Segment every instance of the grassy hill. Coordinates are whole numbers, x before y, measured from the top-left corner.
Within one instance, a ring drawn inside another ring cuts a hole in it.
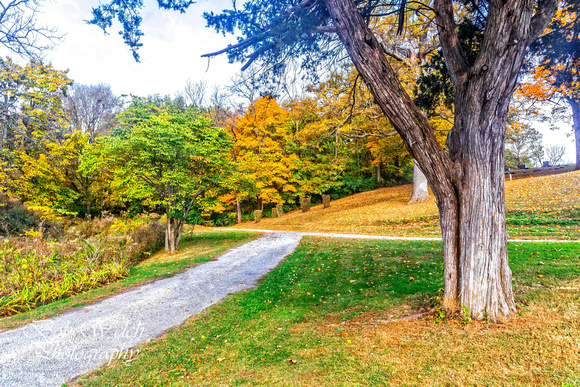
[[[398,236],[440,236],[438,213],[434,198],[426,202],[407,205],[412,189],[411,184],[397,187],[384,188],[357,194],[332,202],[330,208],[323,210],[322,205],[314,206],[309,212],[293,211],[285,214],[280,218],[266,218],[258,223],[253,222],[235,226],[241,228],[251,228],[313,232],[357,233]],[[512,238],[559,239],[580,239],[580,171],[544,176],[534,176],[506,181],[506,203],[508,232]]]

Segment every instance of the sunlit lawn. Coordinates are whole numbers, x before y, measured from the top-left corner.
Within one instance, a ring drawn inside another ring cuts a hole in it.
[[[267,218],[258,223],[253,222],[244,224],[238,227],[252,228],[322,232],[356,233],[401,236],[440,236],[437,208],[434,199],[423,203],[406,205],[411,193],[412,185],[378,189],[333,201],[330,208],[324,210],[321,205],[315,206],[308,212],[295,211],[285,214],[280,218]],[[562,239],[580,239],[580,171],[561,174],[506,181],[507,228],[511,238]]]
[[[441,242],[409,242],[340,240],[305,238],[296,251],[261,281],[256,289],[238,293],[167,333],[165,337],[141,346],[139,355],[131,362],[119,361],[78,381],[84,385],[132,386],[199,385],[361,386],[366,385],[554,385],[571,386],[580,384],[580,256],[578,243],[510,243],[509,250],[515,280],[514,285],[519,312],[511,321],[501,325],[446,318],[436,324],[437,312],[415,319],[388,322],[394,318],[411,314],[436,303],[442,279]]]
[[[158,278],[168,277],[196,264],[208,261],[230,248],[247,242],[257,237],[255,233],[242,232],[226,233],[225,232],[207,231],[196,231],[184,236],[178,254],[157,253],[131,269],[127,278],[121,280],[90,291],[60,300],[17,315],[0,319],[0,330],[23,325],[32,321],[46,318],[56,315],[74,307],[83,306],[133,287]]]

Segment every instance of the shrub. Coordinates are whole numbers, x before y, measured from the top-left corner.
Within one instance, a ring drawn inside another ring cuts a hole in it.
[[[8,237],[22,234],[31,229],[37,229],[41,222],[40,217],[33,212],[29,210],[19,202],[11,199],[0,193],[0,235]]]
[[[127,276],[131,267],[161,247],[164,242],[164,228],[158,223],[147,218],[117,219],[105,214],[104,217],[83,221],[68,229],[65,235],[57,240],[44,239],[38,233],[27,236],[7,238],[0,245],[0,317],[17,313],[112,282]]]

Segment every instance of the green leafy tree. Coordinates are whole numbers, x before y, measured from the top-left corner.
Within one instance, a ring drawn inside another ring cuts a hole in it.
[[[542,134],[535,129],[529,124],[517,122],[509,122],[506,134],[506,167],[514,169],[521,165],[540,165],[544,152],[542,145]]]
[[[21,194],[25,196],[30,192],[22,189],[24,176],[31,171],[26,171],[27,165],[42,163],[44,159],[48,158],[52,148],[66,141],[67,125],[63,111],[62,102],[68,86],[72,82],[67,76],[67,72],[54,69],[51,65],[45,65],[37,61],[32,61],[24,66],[20,66],[8,58],[0,58],[0,165],[0,186],[10,194],[17,196]]]
[[[84,159],[82,168],[86,174],[91,174],[101,168],[110,168],[115,177],[125,189],[124,194],[128,200],[133,199],[143,200],[145,204],[153,208],[163,208],[166,218],[166,252],[176,252],[184,224],[191,210],[198,206],[205,193],[221,185],[230,166],[229,156],[230,140],[224,130],[213,127],[211,121],[198,115],[194,109],[185,109],[170,100],[146,99],[134,97],[128,109],[119,115],[119,124],[110,136],[103,137],[95,144],[95,150]]]

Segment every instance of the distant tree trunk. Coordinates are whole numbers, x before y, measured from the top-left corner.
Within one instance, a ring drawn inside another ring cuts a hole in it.
[[[171,222],[169,216],[169,210],[167,207],[166,214],[166,223],[165,242],[165,252],[169,252],[170,250],[170,246]]]
[[[376,174],[376,182],[380,184],[382,180],[381,173],[381,163],[378,163],[375,168]]]
[[[409,204],[425,201],[431,199],[428,191],[428,186],[426,177],[418,166],[415,161],[413,172],[413,184],[412,195],[408,203]]]
[[[569,97],[568,100],[571,106],[573,115],[573,128],[575,136],[575,148],[576,152],[575,170],[580,170],[580,101],[576,101],[573,97]]]
[[[440,40],[449,72],[456,89],[454,125],[448,137],[448,155],[440,146],[426,117],[414,104],[390,65],[383,47],[373,34],[358,11],[353,0],[324,0],[338,35],[359,73],[380,107],[402,138],[406,146],[425,174],[437,199],[443,236],[445,292],[442,305],[451,312],[461,312],[467,310],[474,319],[498,322],[510,317],[516,310],[512,289],[511,276],[507,254],[507,235],[505,227],[504,182],[504,140],[509,105],[528,46],[543,30],[556,11],[557,0],[545,0],[535,9],[535,3],[527,0],[498,1],[490,2],[485,34],[480,53],[474,65],[467,63],[458,40],[452,2],[448,0],[435,0],[435,9]]]
[[[257,210],[263,211],[263,199],[260,197],[258,197],[257,202]]]
[[[339,136],[338,132],[338,128],[336,128],[335,133],[334,151],[334,156],[336,160],[338,157],[338,140]]]
[[[239,199],[236,199],[237,218],[237,223],[240,224],[242,223],[242,212],[241,203]]]
[[[322,196],[323,202],[323,208],[325,209],[330,207],[330,195],[324,195]]]
[[[168,217],[167,223],[166,238],[166,246],[165,251],[168,252],[173,253],[177,251],[177,244],[180,237],[180,232],[177,219],[171,218]]]

